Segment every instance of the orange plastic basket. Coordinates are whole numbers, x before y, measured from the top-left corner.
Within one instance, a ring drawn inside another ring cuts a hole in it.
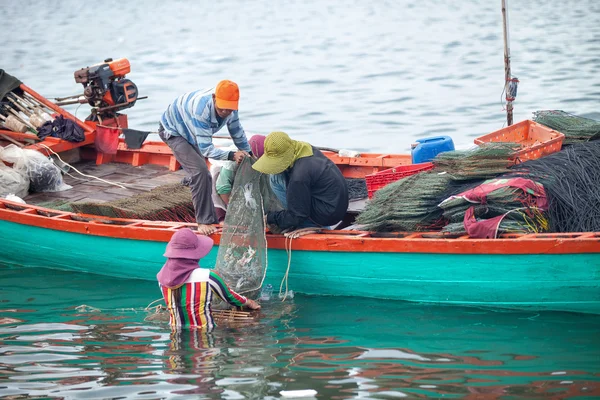
[[[399,166],[381,171],[374,174],[367,175],[365,176],[367,187],[368,197],[371,198],[375,192],[385,186],[402,178],[416,174],[420,172],[430,170],[434,168],[434,164],[430,162],[416,164]]]
[[[478,145],[490,142],[509,142],[521,144],[522,148],[516,153],[514,161],[517,163],[540,158],[546,155],[560,151],[565,137],[564,134],[530,120],[526,120],[502,129],[475,139],[474,143]]]

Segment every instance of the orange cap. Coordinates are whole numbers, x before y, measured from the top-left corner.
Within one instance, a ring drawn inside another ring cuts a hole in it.
[[[215,92],[216,104],[218,108],[230,110],[238,110],[239,93],[239,89],[237,84],[229,80],[222,80],[217,84]]]

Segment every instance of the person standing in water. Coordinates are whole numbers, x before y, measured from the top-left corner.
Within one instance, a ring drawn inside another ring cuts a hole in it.
[[[260,305],[255,301],[239,294],[229,288],[221,276],[213,270],[200,267],[199,263],[202,258],[208,255],[214,244],[212,239],[204,235],[198,235],[188,228],[183,228],[174,234],[168,244],[164,256],[169,258],[157,275],[157,279],[170,316],[170,324],[172,328],[183,327],[191,327],[211,329],[216,325],[211,312],[211,303],[215,296],[233,306],[243,306],[253,310],[260,309]]]

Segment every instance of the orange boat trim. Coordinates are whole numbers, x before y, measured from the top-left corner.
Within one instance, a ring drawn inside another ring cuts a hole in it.
[[[439,254],[557,254],[596,253],[600,252],[600,233],[539,234],[511,235],[497,239],[472,239],[467,236],[452,239],[426,237],[437,232],[407,234],[405,237],[391,238],[370,237],[371,232],[353,231],[326,231],[325,233],[311,234],[294,240],[292,249],[308,251],[426,253]],[[117,238],[167,242],[175,231],[184,227],[194,227],[196,224],[112,218],[58,211],[35,206],[19,204],[0,198],[0,219],[21,224],[74,233]],[[269,248],[285,249],[285,237],[282,235],[267,234]],[[219,244],[220,234],[212,234],[215,244]]]

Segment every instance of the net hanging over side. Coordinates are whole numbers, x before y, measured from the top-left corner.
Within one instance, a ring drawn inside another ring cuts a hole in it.
[[[268,175],[264,175],[252,169],[253,160],[246,156],[239,166],[236,173],[221,236],[215,269],[235,291],[247,297],[254,298],[258,297],[267,268],[267,245],[266,240],[264,214],[270,210],[280,209],[281,205],[270,188]]]

